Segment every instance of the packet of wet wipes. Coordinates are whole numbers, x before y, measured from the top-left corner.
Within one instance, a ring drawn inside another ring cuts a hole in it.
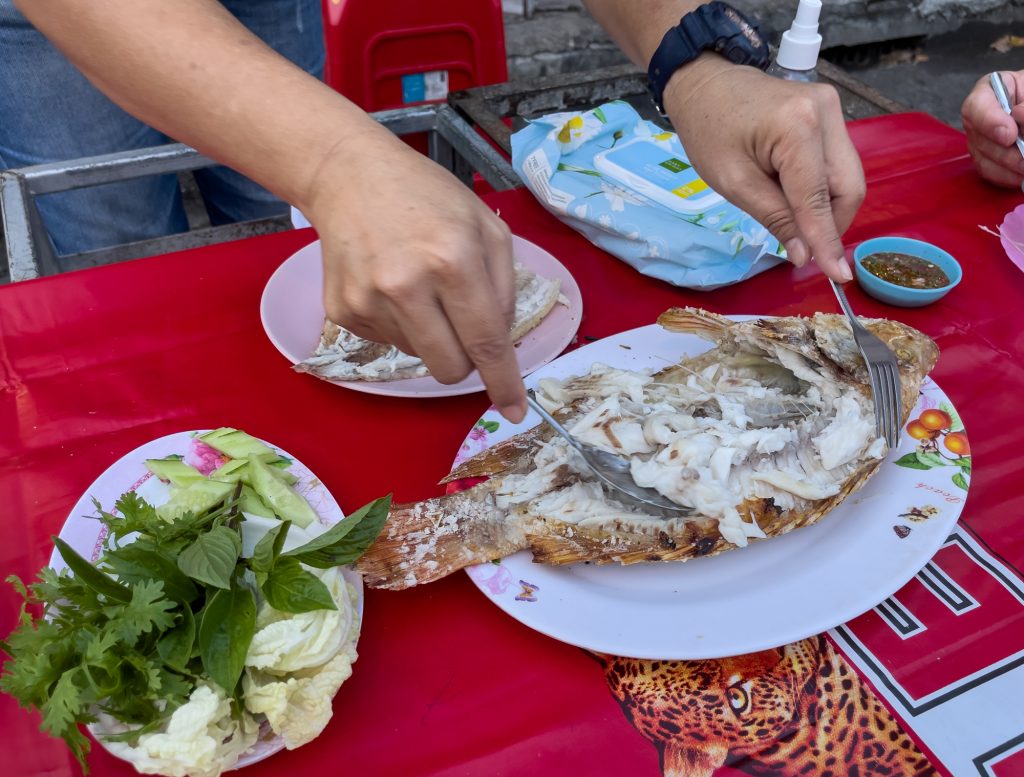
[[[739,282],[783,261],[785,249],[761,224],[710,189],[691,166],[677,135],[645,120],[626,102],[615,101],[589,111],[551,114],[530,122],[528,126],[512,135],[512,164],[526,185],[548,210],[602,248],[647,275],[684,287],[708,290]]]

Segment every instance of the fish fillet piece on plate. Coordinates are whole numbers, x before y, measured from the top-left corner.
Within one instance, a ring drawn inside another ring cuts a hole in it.
[[[297,371],[310,373],[327,380],[358,381],[389,381],[428,376],[430,371],[419,358],[405,353],[394,346],[367,340],[330,321],[325,319],[318,346],[313,355],[293,367]],[[516,278],[516,304],[511,336],[514,343],[538,326],[558,302],[569,304],[560,294],[560,280],[542,277],[518,263],[515,268]]]
[[[381,535],[357,565],[369,586],[398,589],[435,580],[462,568],[529,549],[541,563],[675,561],[720,553],[815,523],[858,488],[877,470],[887,452],[885,441],[875,434],[874,408],[866,369],[844,316],[782,317],[736,322],[700,309],[667,310],[658,320],[667,330],[698,335],[716,344],[711,350],[650,375],[594,364],[589,374],[565,380],[542,379],[537,396],[580,440],[629,457],[635,481],[695,510],[686,517],[659,515],[616,499],[591,475],[572,449],[544,425],[536,426],[462,463],[444,482],[483,476],[489,478],[467,490],[417,503],[394,506]],[[923,333],[892,320],[862,320],[865,325],[891,347],[898,359],[905,414],[915,407],[921,382],[938,359],[938,346]]]

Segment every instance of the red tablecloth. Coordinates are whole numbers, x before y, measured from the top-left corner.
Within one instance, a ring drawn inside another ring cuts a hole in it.
[[[273,269],[314,235],[300,230],[0,288],[0,572],[29,577],[48,560],[55,534],[85,487],[116,458],[144,442],[169,432],[224,425],[237,426],[292,451],[317,473],[348,511],[390,490],[402,501],[434,496],[461,440],[488,403],[483,395],[424,401],[385,398],[347,391],[293,372],[261,331],[257,303]],[[1019,701],[1024,690],[1024,498],[1019,487],[1023,332],[1017,317],[1024,304],[1024,278],[979,224],[995,226],[1022,195],[992,190],[974,177],[961,135],[920,114],[860,121],[850,126],[869,180],[868,200],[846,238],[849,244],[884,233],[923,238],[951,250],[964,265],[965,281],[940,304],[917,310],[889,308],[851,288],[852,305],[863,315],[897,317],[935,337],[943,354],[933,375],[961,412],[976,460],[969,498],[945,567],[979,605],[958,614],[925,603],[916,580],[899,594],[924,625],[895,652],[886,652],[892,633],[873,612],[807,649],[831,652],[833,643],[857,670],[856,693],[874,688],[941,772],[1024,775],[1024,718]],[[535,633],[493,607],[462,574],[400,594],[368,591],[359,662],[335,702],[335,718],[319,740],[246,769],[249,775],[337,773],[367,775],[659,774],[659,749],[632,726],[645,711],[632,708],[628,717],[610,693],[604,670],[588,653]],[[546,214],[523,189],[487,196],[515,232],[551,251],[575,274],[585,298],[580,338],[597,338],[651,322],[669,305],[694,304],[722,313],[804,314],[837,308],[830,289],[815,270],[774,269],[738,286],[709,293],[688,292],[639,275]],[[5,775],[71,775],[79,772],[62,744],[37,733],[37,719],[3,696],[0,705]],[[130,774],[132,768],[95,748],[89,762],[96,775]],[[14,625],[16,599],[6,586],[0,593],[0,634]],[[737,746],[720,775],[755,769]],[[796,754],[777,773],[796,773],[805,763]],[[656,743],[677,735],[665,726]],[[894,773],[912,772],[907,760]]]

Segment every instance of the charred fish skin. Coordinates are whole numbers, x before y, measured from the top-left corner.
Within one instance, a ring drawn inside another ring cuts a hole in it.
[[[473,477],[490,478],[466,491],[394,508],[383,533],[359,563],[369,586],[400,589],[437,579],[462,568],[530,548],[536,562],[549,564],[678,561],[716,554],[818,522],[877,471],[886,453],[883,440],[875,438],[870,390],[845,317],[830,314],[738,322],[695,308],[676,308],[658,318],[667,330],[702,336],[716,347],[649,376],[595,364],[590,373],[567,381],[540,380],[540,396],[578,436],[631,454],[635,479],[699,510],[686,520],[647,515],[607,495],[543,424],[505,441],[458,466],[445,481]],[[938,358],[938,349],[928,336],[898,322],[876,320],[864,322],[897,352],[906,409],[911,412],[922,380]]]

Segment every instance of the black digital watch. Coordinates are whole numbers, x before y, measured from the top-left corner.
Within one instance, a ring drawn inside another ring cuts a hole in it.
[[[664,115],[663,96],[665,86],[677,69],[700,56],[703,51],[714,51],[736,64],[753,66],[766,71],[770,63],[769,49],[756,23],[726,3],[716,0],[699,7],[681,18],[680,23],[668,31],[652,57],[648,70],[648,88],[659,111]]]

